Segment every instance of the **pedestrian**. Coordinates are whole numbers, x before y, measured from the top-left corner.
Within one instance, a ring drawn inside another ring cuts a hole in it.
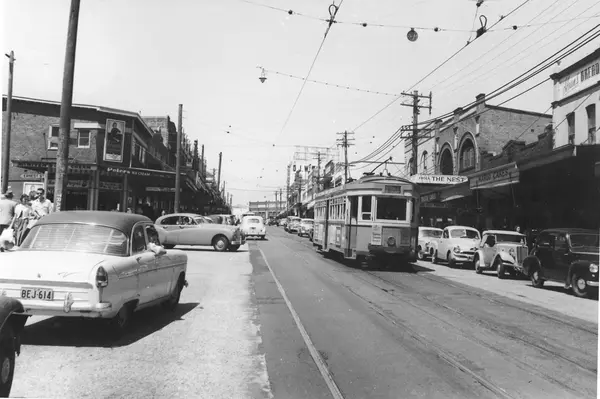
[[[51,201],[45,197],[45,190],[42,188],[38,188],[36,198],[32,202],[31,206],[32,212],[32,216],[36,221],[49,214],[52,213],[52,209],[53,205]]]
[[[521,229],[519,225],[516,225],[515,230],[517,233],[521,233]]]
[[[17,203],[13,199],[13,193],[10,187],[7,191],[0,196],[0,236],[4,230],[9,227],[13,220],[15,215],[15,211]]]
[[[29,224],[31,217],[32,210],[31,209],[30,197],[27,193],[20,196],[20,203],[16,206],[15,211],[15,220],[13,223],[13,227],[15,231],[15,245],[20,246],[29,231]]]

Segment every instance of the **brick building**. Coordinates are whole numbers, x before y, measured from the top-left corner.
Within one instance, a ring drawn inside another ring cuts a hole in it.
[[[66,209],[115,210],[125,211],[128,207],[135,208],[140,204],[148,204],[157,212],[163,209],[169,211],[173,208],[175,178],[174,162],[170,162],[169,150],[163,143],[163,137],[149,126],[139,114],[127,111],[92,105],[73,105],[71,112],[71,130],[69,144],[69,164],[67,180]],[[11,166],[9,172],[9,183],[16,195],[27,193],[32,189],[46,185],[49,197],[53,197],[61,103],[37,99],[13,97],[11,121]],[[201,175],[192,168],[183,168],[182,180],[181,208],[191,210],[197,206],[198,199],[212,195]],[[3,112],[6,112],[6,97],[3,97]]]

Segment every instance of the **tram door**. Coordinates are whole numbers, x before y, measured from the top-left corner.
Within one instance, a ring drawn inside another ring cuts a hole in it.
[[[325,202],[325,219],[323,235],[322,240],[323,238],[323,250],[326,251],[328,250],[328,239],[329,219],[330,215],[329,214],[329,207],[330,201],[328,198]]]
[[[346,232],[346,251],[345,255],[348,257],[352,257],[352,249],[356,249],[357,239],[356,241],[358,226],[357,227],[358,219],[358,196],[349,196],[347,202],[347,210],[345,223],[347,227]]]

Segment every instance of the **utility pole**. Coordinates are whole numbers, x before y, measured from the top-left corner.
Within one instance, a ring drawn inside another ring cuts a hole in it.
[[[318,163],[317,168],[316,187],[316,191],[314,192],[318,193],[319,192],[320,182],[321,161],[321,153],[319,150],[317,153],[317,161]]]
[[[342,132],[344,133],[338,133],[338,135],[342,135],[342,139],[337,139],[338,145],[344,148],[344,155],[345,159],[344,166],[345,176],[344,185],[348,180],[348,171],[349,167],[348,162],[348,148],[353,145],[355,145],[350,142],[355,140],[353,138],[349,139],[347,135],[353,135],[353,132],[349,133],[346,131]]]
[[[280,211],[284,211],[283,210],[282,192],[283,191],[282,188],[280,188],[279,193],[279,198],[280,202],[279,203],[279,207]]]
[[[13,75],[14,63],[15,59],[13,50],[10,53],[5,55],[9,58],[9,73],[8,88],[6,112],[7,112],[6,123],[6,127],[3,133],[2,142],[2,172],[0,180],[2,181],[1,189],[1,193],[5,193],[8,189],[9,176],[10,158],[11,125],[12,117],[12,102],[13,80]]]
[[[69,149],[69,141],[71,126],[71,112],[73,92],[76,48],[80,4],[80,0],[71,0],[70,12],[67,39],[63,77],[63,83],[60,112],[59,133],[54,194],[54,211],[66,210],[66,202],[63,197],[66,192],[67,186],[68,163]]]
[[[180,200],[181,178],[180,174],[181,166],[181,151],[182,119],[183,105],[179,103],[178,120],[177,136],[176,151],[176,166],[175,189],[175,195],[174,212],[177,213],[179,212]]]
[[[218,174],[218,178],[217,187],[219,190],[220,186],[221,176],[222,158],[222,152],[220,152],[219,155],[219,161]]]
[[[216,187],[218,192],[218,188],[216,186],[216,168],[213,168],[213,186],[215,186],[215,189]]]
[[[205,159],[204,161],[204,144],[202,145],[201,162],[201,173],[204,180],[206,180]]]
[[[431,114],[432,92],[427,96],[420,95],[416,89],[412,94],[402,93],[400,94],[412,97],[412,104],[400,104],[404,106],[409,106],[413,108],[412,134],[411,138],[412,150],[412,154],[411,175],[417,174],[418,170],[418,143],[419,135],[418,122],[419,108],[428,108],[430,116]],[[420,106],[419,103],[421,98],[428,99],[430,103],[426,106]]]

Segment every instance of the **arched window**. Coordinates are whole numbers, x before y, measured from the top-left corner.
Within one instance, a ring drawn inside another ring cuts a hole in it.
[[[427,163],[428,159],[428,153],[427,151],[423,151],[422,155],[422,159],[421,161],[422,165],[422,169],[424,173],[427,173],[428,165]]]
[[[442,152],[440,158],[440,170],[441,174],[446,175],[453,175],[454,171],[453,165],[453,161],[451,151],[447,146]]]
[[[474,146],[472,140],[467,139],[464,143],[461,149],[460,156],[460,170],[463,171],[469,170],[475,168],[475,151]]]

